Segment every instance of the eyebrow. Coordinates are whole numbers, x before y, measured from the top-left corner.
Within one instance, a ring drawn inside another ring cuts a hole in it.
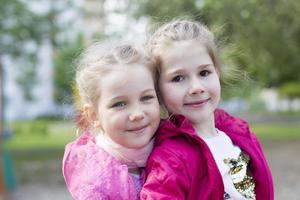
[[[108,100],[111,102],[116,101],[120,99],[127,98],[127,96],[125,95],[118,95],[120,96],[116,96]],[[149,93],[147,92],[152,92],[156,93],[155,89],[154,88],[150,88],[148,89],[147,89],[141,92],[143,93],[140,94]]]
[[[168,72],[166,73],[171,75],[174,74],[180,74],[180,72],[184,71],[185,67],[177,67],[179,68],[172,69]],[[214,66],[214,64],[212,63],[208,63],[206,64],[202,64],[197,67],[197,69],[202,68],[211,67],[209,66]]]

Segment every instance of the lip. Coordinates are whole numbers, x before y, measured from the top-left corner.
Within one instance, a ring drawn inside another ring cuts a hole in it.
[[[211,98],[206,98],[208,99],[193,101],[185,103],[184,102],[184,106],[195,108],[198,108],[204,106],[210,99]]]
[[[147,125],[139,126],[128,129],[127,131],[130,132],[137,134],[143,133],[144,131],[148,126],[148,123]]]

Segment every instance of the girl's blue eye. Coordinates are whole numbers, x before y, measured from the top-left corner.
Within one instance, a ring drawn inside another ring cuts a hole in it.
[[[145,95],[147,96],[143,96],[141,99],[141,101],[148,101],[154,98],[156,98],[152,95]]]
[[[174,82],[179,82],[183,80],[183,76],[179,75],[178,75],[174,77],[173,77],[171,81]]]
[[[112,105],[111,107],[114,108],[118,108],[126,106],[126,103],[121,101],[122,102],[117,102]]]
[[[201,77],[202,76],[205,77],[207,76],[211,73],[210,72],[209,70],[203,70],[199,73]]]

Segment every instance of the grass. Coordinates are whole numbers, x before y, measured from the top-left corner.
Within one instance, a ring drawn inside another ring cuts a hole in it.
[[[16,122],[11,125],[13,132],[13,136],[4,143],[8,149],[19,151],[20,150],[32,150],[39,149],[37,150],[58,149],[63,149],[66,144],[76,138],[76,128],[72,122],[62,121],[47,121],[35,120],[37,121],[20,122]],[[300,139],[300,124],[294,123],[271,123],[254,123],[250,124],[251,129],[255,132],[260,139],[268,140],[269,139]]]
[[[76,129],[73,124],[74,123],[62,121],[31,121],[29,122],[16,122],[11,125],[13,133],[12,137],[8,139],[5,143],[6,147],[12,150],[51,149],[63,148],[67,143],[71,141],[76,137],[75,133]]]
[[[250,126],[252,131],[253,130],[255,132],[260,139],[300,139],[300,124],[290,123],[281,123],[283,124],[277,123],[259,123],[257,124],[251,124]]]

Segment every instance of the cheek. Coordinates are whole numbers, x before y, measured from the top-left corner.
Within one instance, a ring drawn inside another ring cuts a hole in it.
[[[161,95],[163,104],[164,104],[169,112],[176,112],[177,108],[178,110],[178,105],[180,105],[182,101],[182,97],[183,98],[180,92],[180,88],[175,87],[171,84],[166,84],[162,87],[161,88]]]
[[[125,126],[125,122],[126,122],[124,114],[120,112],[121,113],[106,113],[108,114],[102,117],[106,117],[102,120],[105,121],[104,127],[102,128],[107,129],[104,131],[112,131],[120,129],[123,129]]]
[[[155,107],[154,109],[154,107],[150,110],[148,110],[148,116],[147,114],[149,121],[150,119],[151,125],[154,127],[155,126],[157,130],[157,126],[159,125],[160,119],[160,111],[159,107]]]
[[[160,109],[159,103],[157,98],[156,102],[155,102],[152,104],[148,106],[146,107],[148,108],[146,108],[148,112],[155,116],[156,114],[160,112],[159,108]]]
[[[221,92],[221,88],[219,79],[215,78],[217,79],[211,84],[210,85],[211,91],[215,97],[219,100],[220,98]]]

